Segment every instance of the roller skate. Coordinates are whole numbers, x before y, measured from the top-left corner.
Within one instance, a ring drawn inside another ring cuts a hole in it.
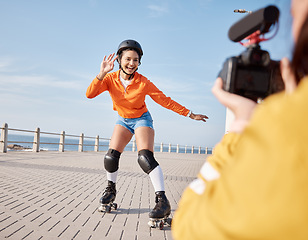
[[[158,228],[161,230],[166,226],[171,227],[172,218],[168,218],[171,212],[171,209],[170,204],[166,196],[164,191],[158,191],[160,192],[155,192],[156,196],[155,200],[156,204],[154,208],[149,214],[150,220],[148,223],[149,227],[154,228]]]
[[[99,212],[105,212],[110,213],[112,209],[117,210],[117,204],[115,203],[114,202],[116,196],[116,192],[115,183],[111,182],[113,181],[108,181],[108,184],[105,190],[102,195],[102,196],[100,200],[100,205],[98,209]]]

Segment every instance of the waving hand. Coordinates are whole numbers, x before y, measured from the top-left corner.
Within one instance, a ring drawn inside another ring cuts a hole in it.
[[[115,53],[112,53],[114,54],[110,54],[106,59],[106,56],[104,56],[104,58],[102,62],[101,61],[100,72],[97,76],[98,79],[101,80],[103,79],[106,74],[112,70],[113,70],[114,66],[114,64],[115,60],[119,57],[117,56],[114,58]]]

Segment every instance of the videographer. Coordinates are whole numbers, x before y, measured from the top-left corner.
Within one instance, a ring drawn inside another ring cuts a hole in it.
[[[174,217],[172,225],[172,232],[175,240],[186,239],[246,239],[260,239],[281,240],[308,239],[308,187],[308,149],[307,145],[308,133],[308,20],[308,0],[292,0],[291,9],[293,20],[292,28],[295,45],[291,64],[285,57],[281,62],[281,71],[285,86],[285,92],[272,95],[265,99],[263,103],[258,105],[252,100],[222,90],[222,80],[218,77],[212,90],[213,93],[221,103],[233,111],[235,118],[229,132],[216,147],[214,153],[201,168],[198,178],[185,190]]]

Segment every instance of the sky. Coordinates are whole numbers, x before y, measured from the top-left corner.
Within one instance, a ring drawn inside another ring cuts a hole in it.
[[[292,50],[290,0],[261,0],[257,1],[237,0],[120,0],[114,1],[108,0],[0,0],[0,125],[7,123],[10,128],[33,130],[38,127],[45,132],[77,134],[83,133],[87,136],[97,136],[110,138],[118,115],[112,108],[112,103],[109,94],[105,92],[93,99],[87,99],[85,95],[88,86],[99,72],[101,62],[104,56],[116,52],[120,42],[126,39],[135,39],[141,44],[144,54],[138,72],[146,77],[168,96],[194,112],[207,115],[209,119],[206,123],[181,116],[156,104],[150,97],[146,97],[146,104],[154,120],[155,136],[155,143],[168,143],[192,146],[213,147],[220,141],[225,132],[226,110],[211,93],[212,86],[226,58],[238,55],[246,49],[242,45],[230,41],[227,34],[230,26],[247,15],[238,13],[234,13],[234,9],[244,9],[252,11],[274,4],[280,9],[280,21],[278,33],[274,38],[261,44],[261,49],[269,51],[272,59],[278,60],[285,56],[291,57]],[[118,63],[113,70],[118,70]]]

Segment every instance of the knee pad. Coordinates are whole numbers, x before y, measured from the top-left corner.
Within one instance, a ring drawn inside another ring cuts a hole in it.
[[[121,153],[118,151],[113,149],[109,149],[107,153],[104,158],[104,164],[105,168],[108,172],[112,173],[117,171],[119,167],[119,160]]]
[[[138,153],[138,162],[143,171],[148,174],[155,168],[159,165],[157,161],[155,159],[152,151],[145,149],[144,150],[140,150]]]

